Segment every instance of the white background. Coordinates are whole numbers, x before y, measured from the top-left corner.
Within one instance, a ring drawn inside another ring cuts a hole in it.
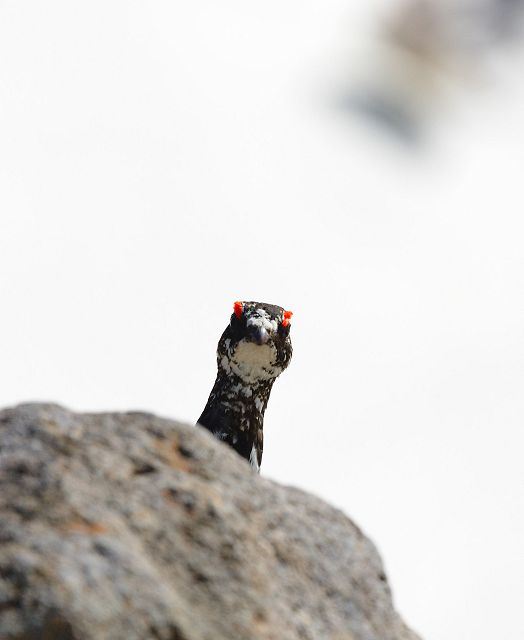
[[[294,361],[275,386],[266,416],[263,475],[305,488],[341,507],[365,529],[382,552],[399,611],[426,640],[523,640],[524,538],[522,447],[524,354],[523,167],[524,99],[515,89],[522,71],[508,67],[494,89],[474,89],[435,123],[431,145],[419,152],[408,150],[332,107],[326,87],[345,70],[344,49],[366,30],[371,4],[336,0],[144,2],[0,1],[0,9],[0,405],[30,400],[54,400],[77,410],[145,409],[193,423],[200,414],[215,377],[215,346],[236,299],[261,300],[293,309]]]

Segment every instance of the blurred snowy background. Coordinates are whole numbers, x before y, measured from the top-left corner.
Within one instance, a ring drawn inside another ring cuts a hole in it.
[[[384,557],[399,610],[426,640],[522,640],[524,633],[524,475],[522,462],[524,401],[524,91],[519,28],[523,4],[514,0],[367,2],[333,0],[146,2],[0,1],[0,406],[31,400],[53,400],[78,410],[142,409],[193,422],[201,412],[215,377],[215,347],[236,299],[257,299],[293,309],[294,361],[275,387],[266,416],[263,475],[305,488],[340,506],[372,536]]]

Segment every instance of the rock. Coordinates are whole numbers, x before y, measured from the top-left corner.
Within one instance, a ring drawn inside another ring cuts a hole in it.
[[[297,489],[282,487],[254,473],[243,459],[203,430],[142,413],[108,414],[76,414],[54,405],[24,405],[0,412],[0,640],[417,640],[393,609],[390,590],[376,548],[346,516],[320,500]]]

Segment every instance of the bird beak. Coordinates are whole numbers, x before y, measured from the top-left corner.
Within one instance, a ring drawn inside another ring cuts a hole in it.
[[[267,343],[269,339],[269,334],[265,328],[257,326],[249,326],[248,329],[248,337],[250,340],[258,345],[262,345]]]

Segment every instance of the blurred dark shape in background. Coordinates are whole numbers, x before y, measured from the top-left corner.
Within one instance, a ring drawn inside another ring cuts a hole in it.
[[[486,77],[489,58],[500,53],[521,38],[524,10],[524,0],[410,0],[401,3],[387,18],[381,18],[373,51],[366,57],[372,60],[372,69],[365,69],[366,75],[356,82],[341,101],[341,105],[363,114],[376,125],[388,130],[407,143],[418,143],[422,141],[429,121],[441,109],[451,86],[476,82]]]

